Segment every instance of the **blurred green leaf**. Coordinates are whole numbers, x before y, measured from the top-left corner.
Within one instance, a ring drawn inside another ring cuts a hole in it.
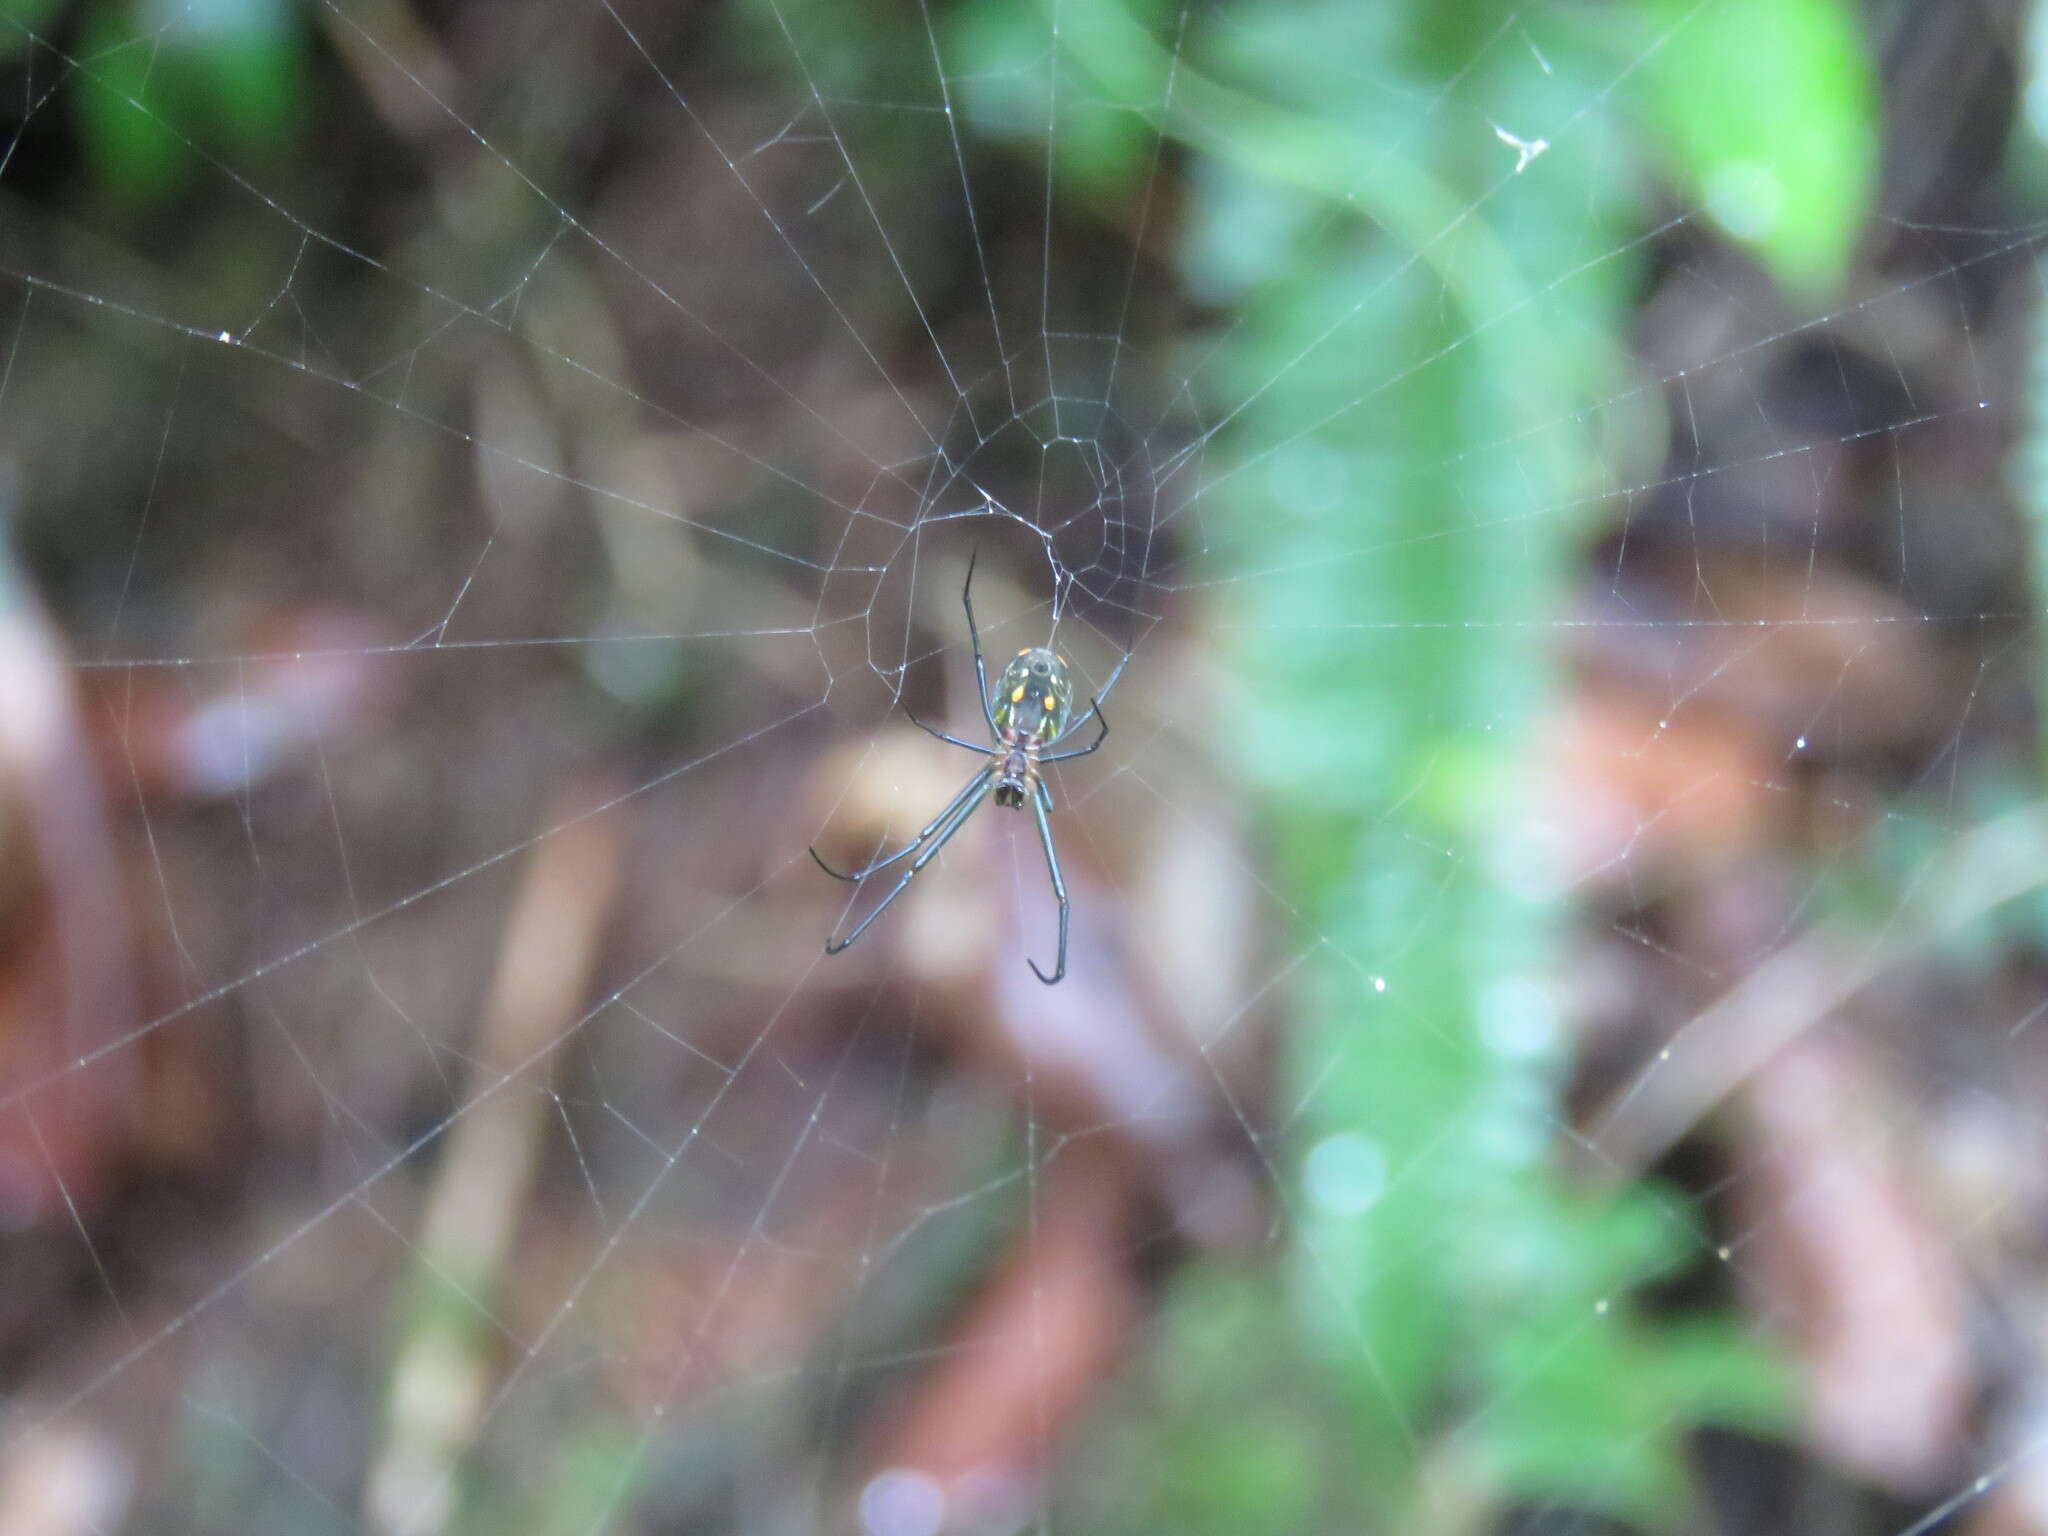
[[[1170,1289],[1154,1329],[1158,1344],[1100,1413],[1100,1422],[1077,1449],[1078,1470],[1056,1528],[1138,1536],[1169,1530],[1179,1536],[1236,1536],[1250,1530],[1279,1535],[1359,1528],[1359,1500],[1330,1474],[1349,1460],[1329,1404],[1311,1390],[1316,1377],[1288,1335],[1284,1305],[1269,1272],[1195,1268],[1185,1270]]]
[[[1629,1299],[1630,1290],[1698,1249],[1698,1234],[1649,1190],[1635,1190],[1608,1205],[1537,1188],[1518,1219],[1547,1239],[1555,1262],[1499,1301],[1472,1437],[1484,1444],[1487,1462],[1519,1496],[1569,1500],[1617,1510],[1646,1525],[1658,1525],[1691,1502],[1685,1440],[1702,1420],[1759,1431],[1783,1429],[1789,1422],[1789,1379],[1762,1342],[1717,1319],[1661,1326],[1646,1322]]]
[[[987,136],[1043,143],[1045,122],[1058,121],[1050,143],[1054,173],[1065,189],[1102,208],[1117,208],[1147,172],[1157,139],[1156,104],[1165,96],[1165,55],[1146,49],[1141,66],[1114,97],[1075,94],[1076,83],[1059,69],[1060,60],[1048,51],[1049,21],[1042,8],[1009,0],[977,0],[955,14],[944,45],[950,67],[960,75],[959,96],[970,123]],[[1113,49],[1129,42],[1122,29],[1131,25],[1120,6],[1075,0],[1060,9],[1061,34],[1084,49],[1101,45],[1104,30]]]
[[[1174,129],[1204,155],[1189,178],[1187,265],[1192,284],[1242,317],[1207,363],[1215,407],[1232,418],[1214,490],[1239,533],[1211,552],[1226,573],[1244,686],[1241,771],[1266,788],[1290,887],[1318,944],[1296,997],[1304,1159],[1297,1284],[1309,1325],[1347,1387],[1363,1484],[1393,1517],[1442,1433],[1502,1498],[1560,1500],[1667,1527],[1692,1507],[1684,1439],[1702,1417],[1768,1424],[1777,1372],[1764,1345],[1729,1328],[1679,1338],[1641,1314],[1634,1292],[1700,1253],[1701,1236],[1649,1189],[1595,1202],[1570,1192],[1548,1161],[1559,1121],[1558,1037],[1547,996],[1555,915],[1541,887],[1515,878],[1528,775],[1522,735],[1550,684],[1544,648],[1503,639],[1555,620],[1599,457],[1600,409],[1618,376],[1632,265],[1631,142],[1622,123],[1582,111],[1626,65],[1570,30],[1544,31],[1509,6],[1461,7],[1454,43],[1437,8],[1248,7],[1215,45],[1195,39],[1176,77]],[[1480,118],[1442,97],[1444,74],[1488,107]],[[1514,24],[1516,43],[1473,56],[1471,38]],[[1475,1404],[1467,1418],[1438,1419],[1449,1392]],[[1341,1167],[1384,1169],[1383,1186],[1330,1173]],[[1083,63],[1109,89],[1115,60]]]
[[[1852,8],[1843,0],[1721,0],[1703,7],[1693,0],[1644,0],[1653,29],[1643,70],[1643,111],[1663,131],[1689,196],[1696,197],[1723,228],[1758,254],[1787,288],[1809,299],[1838,288],[1874,195],[1878,160],[1876,87]]]
[[[287,145],[300,94],[303,40],[291,0],[145,0],[135,5],[100,4],[88,11],[81,50],[93,86],[76,95],[82,132],[99,180],[127,202],[150,202],[168,195],[203,168],[186,144],[196,144],[203,153],[262,158]]]
[[[0,59],[13,58],[32,48],[34,35],[46,35],[47,27],[66,0],[0,0]]]

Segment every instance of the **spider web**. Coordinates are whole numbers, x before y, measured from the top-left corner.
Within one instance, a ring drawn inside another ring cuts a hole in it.
[[[1771,304],[1739,237],[1768,221],[1740,177],[1644,223],[1617,183],[1632,91],[1728,1],[1673,8],[1619,46],[1590,44],[1574,7],[1475,10],[1400,73],[1376,21],[1218,6],[528,5],[424,12],[328,0],[304,13],[200,5],[11,7],[0,189],[0,485],[23,553],[9,605],[10,879],[0,909],[20,934],[0,1059],[0,1183],[11,1228],[0,1503],[76,1529],[1222,1529],[1244,1507],[1283,1529],[1595,1528],[1596,1518],[1742,1520],[1725,1493],[1806,1447],[1846,1530],[2037,1529],[2037,1373],[1993,1370],[1966,1335],[2024,1297],[2037,1180],[1984,1172],[2037,1160],[2032,930],[1985,916],[2032,898],[2042,832],[2023,782],[2032,614],[2018,515],[1983,471],[2015,438],[2036,230],[1901,197],[1848,298]],[[980,734],[961,592],[970,556],[988,656],[1057,643],[1092,694],[1128,656],[1103,752],[1051,772],[1076,919],[1068,980],[1040,988],[1054,917],[1033,832],[987,809],[854,949],[821,953],[881,892],[831,887],[804,850],[857,863],[921,826],[969,762],[904,719]],[[224,34],[306,73],[304,101],[252,129],[203,72]],[[1236,80],[1308,81],[1360,103],[1312,159]],[[1637,288],[1634,357],[1574,342],[1616,321]],[[1597,1455],[1549,1422],[1575,1401]]]

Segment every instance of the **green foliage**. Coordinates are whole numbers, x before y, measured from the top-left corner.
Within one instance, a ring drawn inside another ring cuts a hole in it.
[[[33,46],[33,37],[45,34],[66,0],[0,0],[0,60],[10,59],[23,53]]]
[[[1042,142],[1044,121],[1056,113],[1058,129],[1052,140],[1054,172],[1065,188],[1106,209],[1117,207],[1136,190],[1150,161],[1158,133],[1144,104],[1163,100],[1170,61],[1148,32],[1122,9],[1082,6],[1059,17],[1068,45],[1078,56],[1113,58],[1118,66],[1113,92],[1106,96],[1073,79],[1062,58],[1047,48],[1051,17],[1045,7],[1004,0],[972,0],[954,17],[948,54],[967,63],[961,86],[964,108],[979,128],[1021,144]]]
[[[1065,1508],[1058,1510],[1054,1526],[1116,1535],[1172,1531],[1178,1536],[1236,1536],[1254,1530],[1274,1536],[1359,1527],[1362,1493],[1342,1471],[1351,1459],[1339,1412],[1313,1390],[1318,1375],[1285,1322],[1285,1300],[1271,1276],[1254,1271],[1227,1273],[1196,1268],[1181,1276],[1164,1303],[1143,1369],[1133,1372],[1077,1447]]]
[[[464,1507],[452,1527],[457,1536],[484,1536],[495,1531],[591,1529],[616,1517],[621,1490],[633,1487],[643,1474],[647,1450],[642,1437],[626,1423],[600,1418],[582,1422],[564,1422],[547,1426],[552,1433],[535,1441],[545,1452],[498,1478],[485,1479],[471,1502]]]
[[[148,202],[176,190],[200,165],[186,144],[206,154],[224,154],[242,165],[287,146],[300,99],[303,40],[291,0],[140,0],[127,4],[97,3],[87,7],[79,50],[93,87],[75,94],[80,128],[98,180],[128,202]]]
[[[1684,192],[1701,202],[1722,228],[1754,249],[1786,287],[1803,296],[1822,295],[1839,285],[1875,189],[1878,153],[1873,68],[1864,51],[1854,8],[1845,0],[1722,0],[1705,8],[1687,0],[1649,0],[1643,7],[1651,28],[1640,96],[1644,115],[1662,131]]]
[[[1247,401],[1228,442],[1242,465],[1219,490],[1244,533],[1229,558],[1255,752],[1242,767],[1268,787],[1289,848],[1321,850],[1292,871],[1307,923],[1325,940],[1306,990],[1297,1045],[1302,1080],[1320,1082],[1302,1127],[1310,1158],[1297,1257],[1307,1317],[1347,1372],[1366,1485],[1404,1507],[1439,1435],[1470,1481],[1504,1498],[1569,1500],[1658,1525],[1688,1508],[1682,1438],[1702,1416],[1765,1425],[1779,1401],[1766,1360],[1730,1325],[1676,1335],[1641,1316],[1631,1293],[1699,1250],[1697,1234],[1648,1189],[1598,1201],[1572,1192],[1552,1169],[1559,1049],[1546,984],[1553,914],[1526,842],[1522,732],[1550,681],[1536,633],[1555,614],[1585,506],[1597,503],[1596,401],[1615,389],[1633,267],[1628,242],[1645,219],[1616,170],[1632,160],[1622,124],[1583,110],[1624,63],[1561,32],[1529,36],[1543,68],[1519,50],[1490,50],[1418,133],[1412,107],[1435,83],[1402,70],[1446,51],[1435,11],[1334,6],[1255,13],[1198,66],[1281,103],[1232,113],[1191,214],[1193,280],[1212,291],[1240,283],[1246,323],[1224,343],[1218,410]],[[1318,1189],[1318,1149],[1361,1137],[1385,1160],[1382,1190]],[[1276,77],[1261,59],[1319,55],[1346,66]],[[1462,18],[1469,39],[1510,19],[1475,5]],[[1313,508],[1296,499],[1303,476],[1343,487]],[[1274,232],[1242,233],[1272,215],[1276,182],[1294,193]],[[1486,123],[1458,108],[1465,96],[1486,105]],[[1393,88],[1358,92],[1359,72]]]

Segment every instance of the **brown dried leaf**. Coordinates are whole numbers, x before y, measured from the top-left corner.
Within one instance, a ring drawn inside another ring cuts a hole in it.
[[[1750,1170],[1739,1183],[1739,1267],[1764,1314],[1786,1328],[1803,1367],[1809,1433],[1821,1454],[1903,1497],[1923,1494],[1955,1474],[1978,1385],[1968,1341],[1966,1282],[1943,1234],[1921,1209],[1891,1128],[1912,1121],[1855,1041],[1836,1033],[1805,1038],[1748,1081],[1737,1100],[1741,1161]]]
[[[924,1381],[886,1441],[864,1498],[937,1495],[948,1529],[974,1529],[999,1520],[1035,1495],[1038,1474],[1061,1427],[1071,1422],[1121,1355],[1138,1303],[1137,1285],[1125,1260],[1125,1222],[1137,1177],[1126,1151],[1108,1142],[1074,1144],[1048,1163],[1039,1177],[1036,1221],[1023,1233],[962,1324],[945,1359]]]

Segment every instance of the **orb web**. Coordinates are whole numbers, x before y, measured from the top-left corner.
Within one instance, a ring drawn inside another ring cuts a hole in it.
[[[1744,0],[1628,7],[1625,36],[1592,40],[1574,9],[1165,5],[322,5],[27,5],[0,19],[0,497],[15,535],[0,612],[1,850],[0,1253],[21,1298],[1,1311],[0,1506],[60,1508],[65,1529],[1322,1529],[1450,1520],[1477,1500],[1508,1530],[1740,1520],[1727,1492],[1795,1459],[1867,1531],[2038,1525],[2034,1368],[1996,1369],[1974,1330],[2026,1294],[2037,1180],[2033,593],[2021,448],[2039,230],[1986,144],[2033,164],[2032,94],[1972,93],[1986,122],[1936,121],[1898,68],[1875,215],[1832,285],[1815,281],[1801,203],[1735,123],[1688,123],[1702,180],[1639,197],[1646,103],[1721,44],[1760,70],[1777,56]],[[1104,751],[1050,773],[1076,914],[1071,976],[1040,988],[1054,917],[1033,832],[987,809],[855,949],[822,946],[877,891],[831,888],[805,848],[860,858],[907,838],[968,770],[908,720],[982,730],[962,593],[970,559],[986,655],[1057,645],[1087,696],[1117,676]],[[2017,25],[1943,35],[1959,70],[2025,71]],[[1911,9],[1870,26],[1904,52],[1933,24]]]

